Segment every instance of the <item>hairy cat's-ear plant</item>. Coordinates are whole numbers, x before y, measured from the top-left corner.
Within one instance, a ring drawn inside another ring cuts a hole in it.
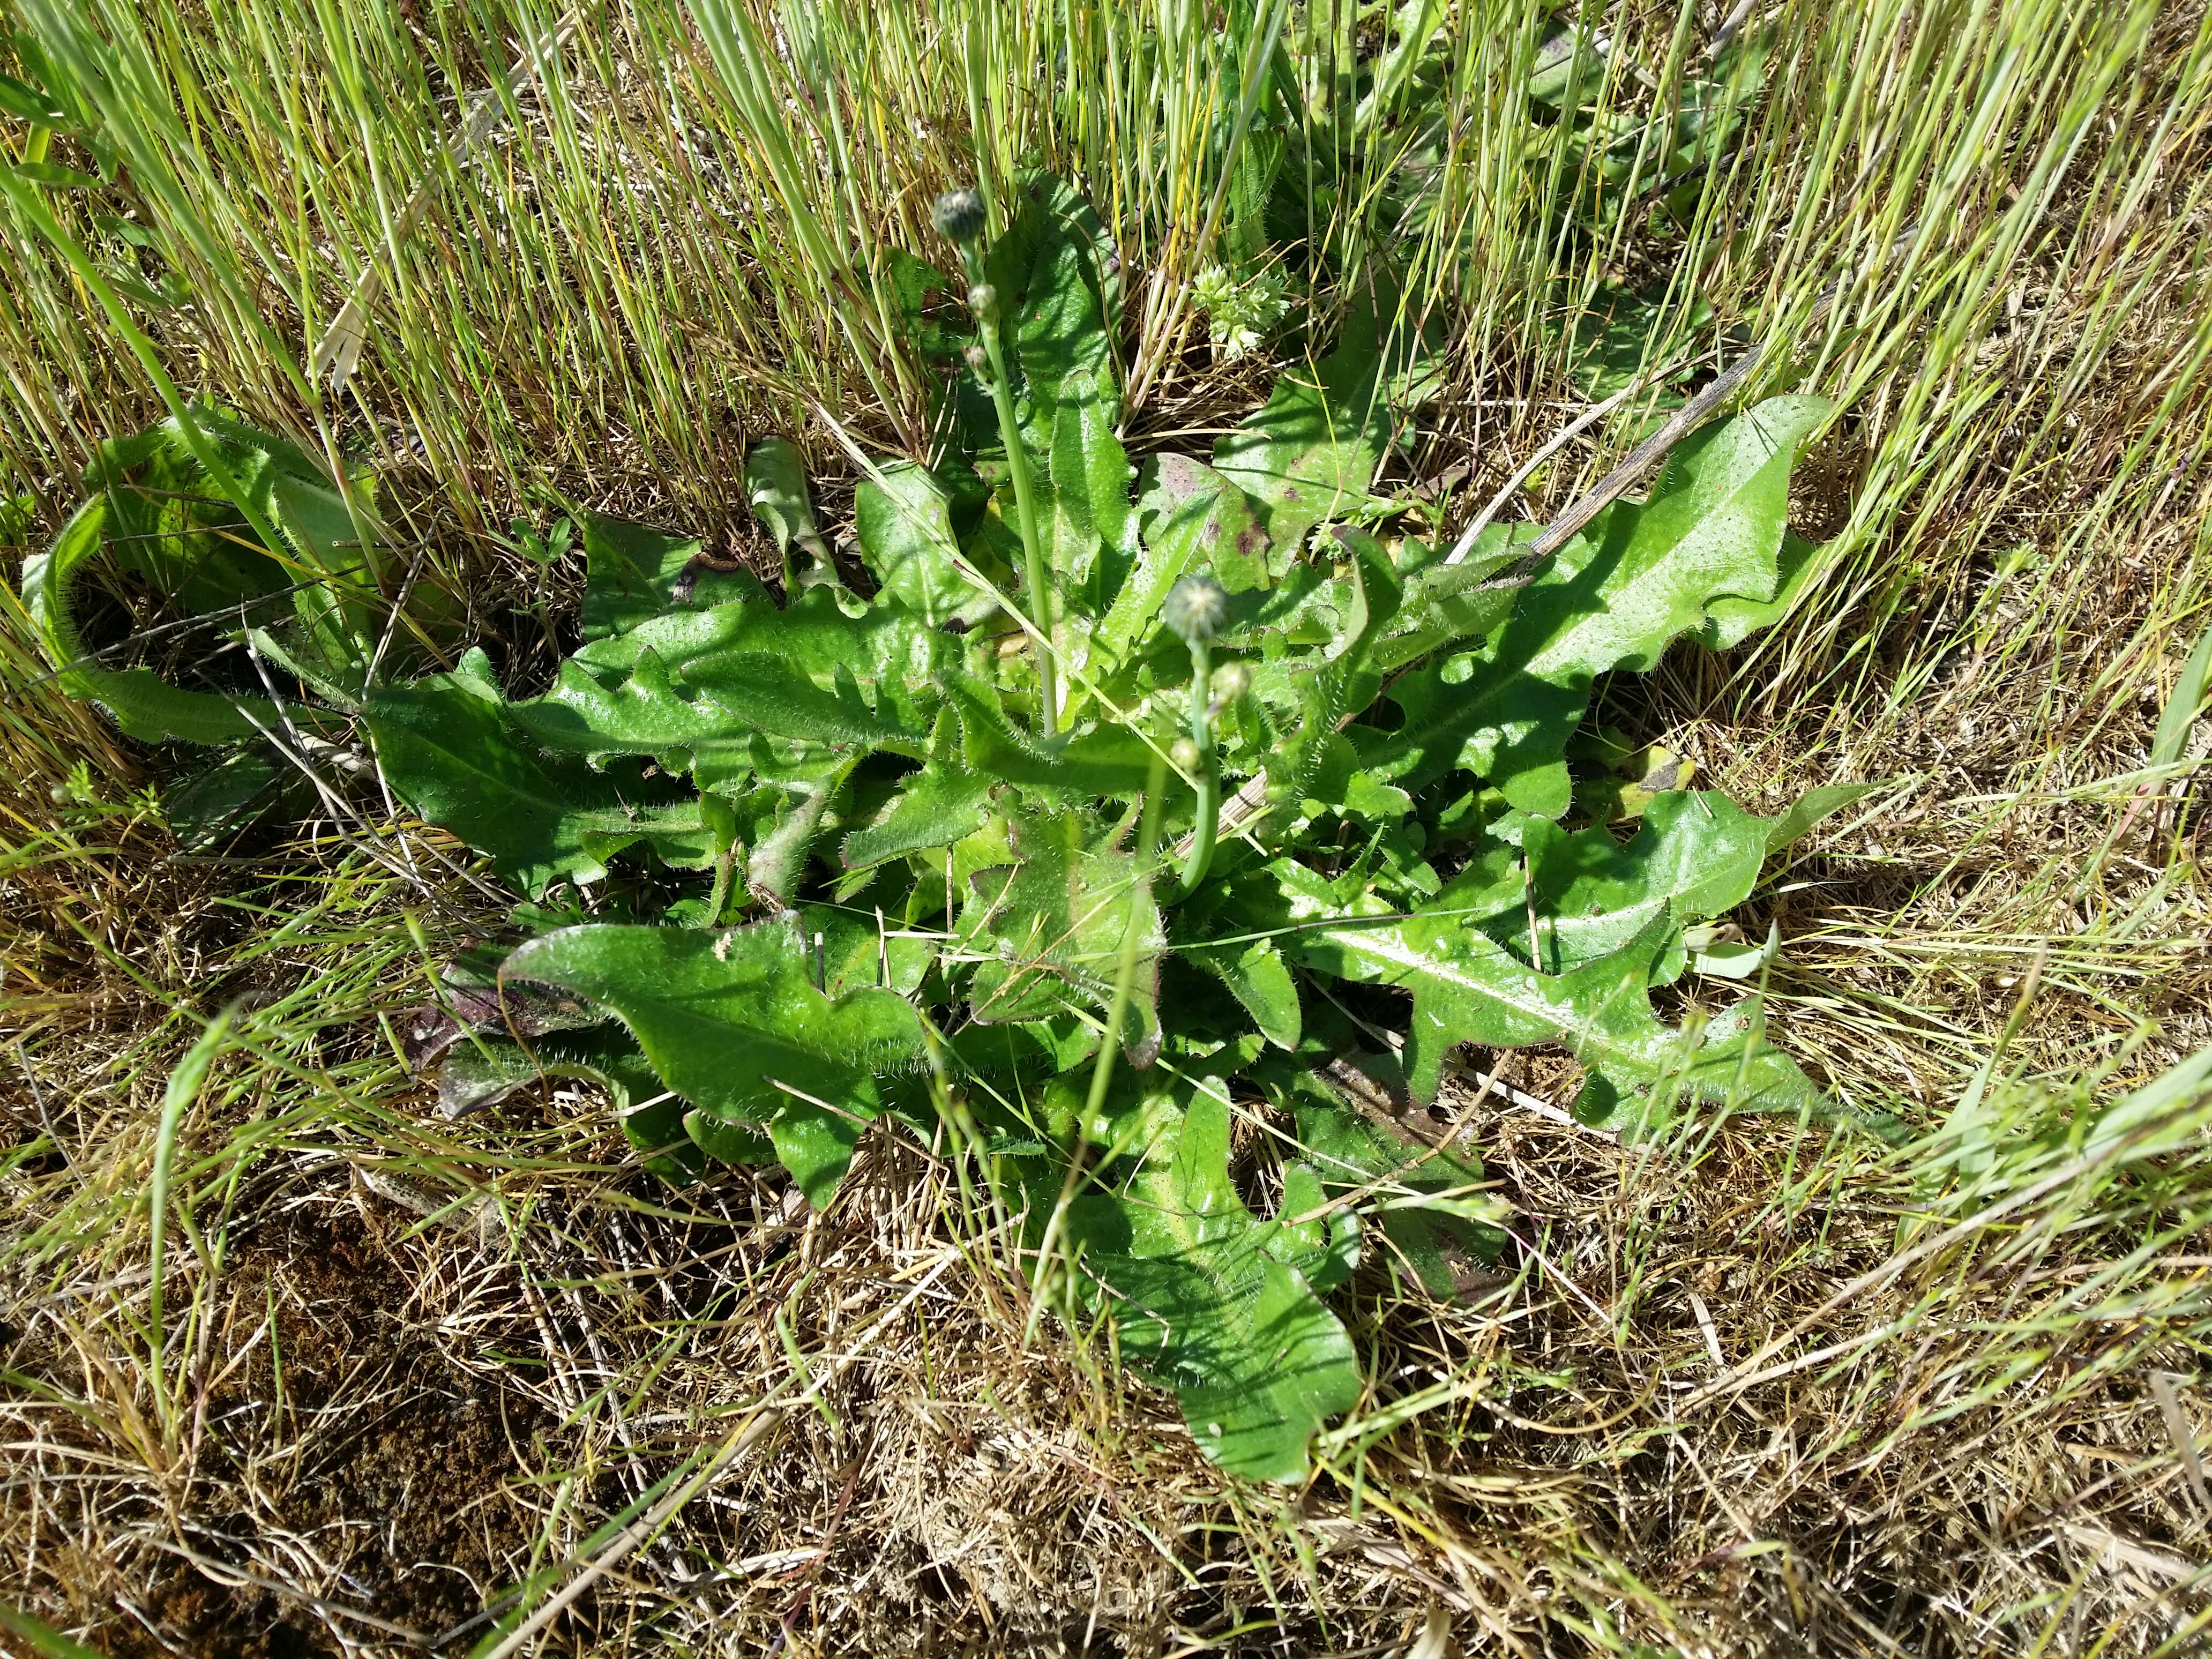
[[[1006,448],[1024,553],[1025,584],[1032,621],[1037,631],[1041,723],[1047,737],[1057,732],[1059,720],[1057,655],[1060,639],[1045,565],[1033,489],[1006,365],[997,291],[985,276],[980,242],[988,218],[981,194],[970,186],[941,193],[933,207],[933,221],[939,231],[959,248],[969,282],[968,301],[978,327],[988,374],[970,350],[967,359],[972,370],[987,380]]]
[[[1370,494],[1392,426],[1376,393],[1394,349],[1365,321],[1201,459],[1164,453],[1138,481],[1121,439],[1101,229],[1071,191],[1031,188],[994,292],[979,256],[988,216],[974,192],[951,192],[935,217],[963,252],[980,333],[967,362],[991,381],[1024,545],[1034,648],[950,626],[1003,547],[1006,527],[927,467],[864,464],[853,547],[873,592],[718,570],[692,539],[586,517],[582,643],[541,696],[511,699],[483,651],[411,684],[369,687],[357,703],[392,792],[530,892],[510,951],[464,950],[408,1040],[451,1115],[481,1109],[550,1074],[598,1079],[645,1167],[684,1181],[718,1162],[781,1162],[811,1203],[829,1203],[872,1121],[951,1135],[1033,1275],[1032,1316],[1109,1317],[1123,1352],[1179,1394],[1198,1444],[1225,1467],[1261,1480],[1306,1479],[1313,1434],[1363,1397],[1357,1348],[1327,1299],[1381,1242],[1440,1296],[1498,1239],[1470,1202],[1482,1173],[1468,1156],[1371,1121],[1331,1079],[1345,1060],[1420,1108],[1438,1099],[1455,1048],[1565,1045],[1585,1070],[1578,1118],[1645,1133],[1688,1109],[1814,1110],[1819,1091],[1765,1037],[1757,999],[1674,1024],[1649,995],[1686,974],[1725,975],[1701,928],[1751,893],[1769,854],[1861,788],[1835,785],[1781,820],[1755,818],[1714,792],[1642,793],[1632,833],[1610,830],[1626,792],[1568,766],[1597,678],[1650,665],[1680,634],[1724,649],[1779,612],[1805,556],[1785,535],[1790,463],[1829,410],[1819,398],[1778,398],[1683,445],[1647,501],[1569,511],[1540,567],[1501,529],[1443,562],[1414,539],[1336,527],[1345,563],[1304,556],[1311,532]],[[139,497],[185,474],[152,453],[26,570],[25,592],[58,670],[80,653],[56,596],[110,541],[181,556]],[[222,741],[259,728],[131,670],[67,679],[143,733]],[[780,545],[822,557],[797,453],[762,442],[748,465],[748,493]],[[1085,640],[1085,702],[1115,716],[1038,740],[1064,721],[1052,635],[1063,605]],[[286,471],[279,504],[340,538],[345,514]],[[1196,796],[1176,854],[1162,846],[1170,760]],[[1168,732],[1146,714],[1178,672],[1175,640],[1189,657],[1188,700]],[[1367,1012],[1401,1029],[1346,1019],[1340,985],[1389,989]],[[1024,343],[1024,428],[1016,428],[1006,336]],[[957,480],[972,481],[983,436],[963,422]],[[1246,1144],[1234,1121],[1257,1106],[1279,1132]]]

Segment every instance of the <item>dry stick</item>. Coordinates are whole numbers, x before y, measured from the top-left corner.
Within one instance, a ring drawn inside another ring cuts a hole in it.
[[[1773,341],[1770,339],[1755,344],[1675,412],[1662,426],[1567,509],[1530,544],[1528,552],[1504,574],[1483,586],[1491,588],[1524,585],[1534,577],[1536,568],[1583,528],[1730,396],[1763,362]],[[1803,327],[1808,331],[1820,325],[1855,272],[1837,277],[1819,295]],[[1892,252],[1910,240],[1917,226],[1908,226],[1889,246]],[[1639,383],[1647,384],[1653,376],[1644,376]]]
[[[1765,356],[1765,344],[1755,345],[1674,412],[1661,428],[1559,515],[1530,545],[1528,554],[1485,587],[1520,586],[1533,579],[1537,568],[1635,483],[1646,471],[1733,394]],[[1814,319],[1825,311],[1833,291],[1820,301]]]
[[[1511,501],[1536,471],[1571,441],[1644,388],[1648,382],[1641,378],[1589,409],[1542,446],[1516,471],[1471,522],[1443,562],[1456,564],[1467,556],[1481,534]],[[1684,365],[1680,361],[1659,372],[1661,376],[1674,372]]]
[[[309,368],[312,380],[329,376],[333,392],[342,391],[355,371],[366,338],[368,313],[381,296],[386,279],[380,256],[386,256],[396,265],[400,243],[422,218],[442,178],[440,166],[433,162],[391,222],[380,248],[371,252],[344,304],[315,347]],[[547,35],[528,43],[504,78],[509,96],[518,98],[541,77],[554,56],[563,48],[581,21],[580,8],[564,14]],[[489,135],[501,112],[497,88],[477,93],[440,160],[457,171]]]
[[[1747,21],[1755,0],[1739,0],[1737,3],[1715,32],[1706,52],[1707,61],[1717,59]]]

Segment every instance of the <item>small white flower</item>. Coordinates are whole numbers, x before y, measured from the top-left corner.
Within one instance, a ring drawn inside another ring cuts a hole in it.
[[[1222,359],[1234,361],[1257,350],[1264,342],[1266,331],[1279,319],[1285,308],[1285,285],[1280,271],[1271,266],[1240,282],[1227,268],[1216,264],[1199,272],[1192,283],[1192,298],[1208,319],[1209,338]]]

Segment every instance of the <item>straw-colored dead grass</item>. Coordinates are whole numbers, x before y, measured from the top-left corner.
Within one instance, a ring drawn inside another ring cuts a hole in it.
[[[2154,1382],[2204,1331],[2202,1255],[2142,1264],[2124,1286],[2091,1284],[2110,1243],[2096,1232],[2002,1260],[2021,1234],[1981,1228],[1889,1277],[1911,1168],[1817,1129],[1745,1121],[1663,1150],[1622,1146],[1517,1106],[1482,1111],[1474,1130],[1517,1218],[1507,1272],[1457,1307],[1421,1303],[1374,1263],[1353,1297],[1353,1329],[1376,1357],[1374,1413],[1427,1400],[1401,1427],[1332,1448],[1330,1473],[1304,1495],[1234,1488],[1196,1456],[1167,1399],[1127,1380],[1108,1384],[1056,1334],[1022,1350],[1019,1310],[942,1170],[884,1134],[823,1215],[739,1173],[683,1199],[576,1165],[498,1180],[500,1217],[422,1223],[421,1193],[305,1147],[268,1159],[246,1185],[194,1376],[185,1453],[157,1468],[127,1416],[134,1388],[116,1316],[143,1289],[89,1281],[11,1298],[11,1468],[4,1514],[18,1594],[118,1655],[466,1650],[476,1608],[561,1553],[703,1437],[720,1442],[798,1352],[826,1376],[818,1395],[580,1600],[548,1652],[850,1652],[1383,1651],[1440,1608],[1467,1650],[1838,1653],[2025,1651],[2043,1633],[2068,1650],[2103,1632],[2142,1652],[2197,1613],[2211,1512],[2168,1419],[2201,1423],[2207,1404],[2192,1382]],[[24,1170],[17,1194],[52,1206],[76,1176]],[[2212,1197],[2212,1168],[2197,1167],[2167,1206]]]

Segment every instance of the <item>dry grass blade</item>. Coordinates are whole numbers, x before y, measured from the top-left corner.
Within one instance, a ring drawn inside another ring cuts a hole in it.
[[[369,314],[384,293],[386,265],[374,261],[366,264],[338,313],[316,345],[309,367],[313,378],[328,380],[332,395],[341,394],[356,367],[368,331]],[[489,137],[501,110],[499,94],[489,90],[475,94],[462,123],[439,159],[439,167],[458,170]],[[507,71],[504,84],[508,97],[519,97],[543,73],[547,59],[563,48],[581,19],[573,9],[560,19],[542,40],[535,40]],[[398,259],[399,242],[412,233],[423,216],[440,181],[434,171],[415,185],[392,220],[384,244],[387,260]]]

